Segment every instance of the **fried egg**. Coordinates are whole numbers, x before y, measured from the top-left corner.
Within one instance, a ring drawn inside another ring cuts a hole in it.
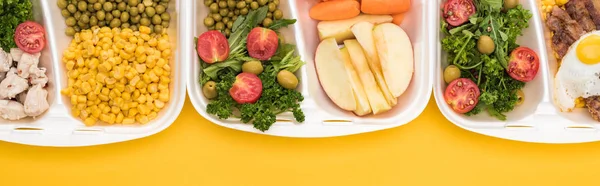
[[[570,47],[567,53],[562,60],[562,62],[555,77],[555,101],[561,110],[569,112],[575,108],[577,99],[581,97],[585,98],[600,95],[600,31],[594,31],[583,36]]]

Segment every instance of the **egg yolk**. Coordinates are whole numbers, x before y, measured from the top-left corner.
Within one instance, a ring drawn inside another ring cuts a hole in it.
[[[587,37],[580,42],[576,49],[576,54],[579,60],[583,63],[591,65],[595,64],[600,63],[600,36],[596,35],[592,35],[588,37]]]

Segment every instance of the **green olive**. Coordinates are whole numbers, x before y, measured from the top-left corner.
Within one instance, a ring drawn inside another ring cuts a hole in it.
[[[227,2],[223,0],[221,0],[221,2],[220,0],[218,4],[220,8],[226,8],[227,6]]]
[[[218,14],[213,14],[213,16],[212,16],[215,21],[221,21],[222,17]]]
[[[494,42],[491,37],[490,37],[486,35],[481,35],[477,43],[477,47],[479,52],[483,54],[487,54],[488,55],[495,51],[495,46]]]
[[[66,8],[68,4],[67,0],[58,0],[57,2],[57,6],[61,9],[65,9]]]
[[[140,22],[141,18],[141,16],[139,15],[135,16],[130,18],[131,23],[135,23],[136,24]]]
[[[258,75],[263,72],[263,67],[261,62],[259,61],[250,61],[243,63],[242,67],[242,71],[244,72],[251,73],[257,75]]]
[[[64,18],[68,18],[71,14],[68,10],[64,9],[65,10],[61,10],[61,13]]]
[[[74,26],[75,25],[77,21],[76,22],[75,18],[71,17],[68,17],[65,21],[66,25],[70,27],[70,26]]]
[[[517,0],[504,0],[504,4],[503,6],[504,10],[508,10],[516,7],[519,5],[519,1]]]
[[[219,10],[218,4],[216,3],[212,3],[209,7],[210,13],[217,13]]]
[[[205,97],[209,99],[212,99],[217,97],[216,83],[213,81],[207,81],[203,86],[202,90]]]
[[[145,26],[149,26],[151,22],[150,21],[148,18],[141,18],[140,23],[140,25]]]
[[[109,12],[113,10],[113,4],[109,2],[107,2],[103,4],[103,7],[104,11]]]
[[[161,25],[155,25],[154,30],[155,33],[162,33],[163,32],[163,28],[165,28]]]
[[[75,31],[73,27],[67,27],[65,30],[65,34],[68,36],[73,36],[75,35]]]
[[[215,22],[213,18],[211,17],[206,17],[204,20],[204,25],[207,27],[213,26]]]
[[[275,20],[278,20],[283,18],[283,14],[281,10],[277,9],[279,10],[275,10],[273,13],[273,16]]]
[[[208,6],[213,3],[213,0],[205,0],[204,3],[205,6]]]
[[[279,84],[283,87],[287,89],[295,89],[298,85],[298,80],[296,76],[292,73],[286,70],[281,70],[277,75],[277,80]]]
[[[246,7],[246,2],[242,1],[239,1],[236,6],[239,10],[240,9]]]
[[[137,0],[128,0],[128,5],[131,7],[137,6],[139,3],[139,1]]]
[[[262,26],[267,27],[268,27],[274,22],[269,18],[265,18],[262,23]]]
[[[276,4],[271,2],[271,3],[268,4],[268,6],[269,12],[273,12],[277,9],[277,5]]]
[[[161,14],[165,12],[166,10],[166,8],[165,7],[161,5],[157,5],[155,9],[157,14]]]
[[[93,7],[95,11],[98,11],[102,9],[102,4],[97,2],[98,3],[94,3]]]
[[[123,22],[128,22],[130,17],[128,12],[123,12],[120,17],[122,23]]]
[[[255,10],[259,8],[259,4],[257,2],[253,2],[250,4],[250,8],[253,10]]]
[[[164,21],[168,21],[166,22],[170,21],[170,15],[166,12],[162,14],[161,15],[161,19]]]
[[[261,6],[263,6],[267,4],[268,2],[268,0],[258,0],[258,4]]]
[[[160,16],[158,15],[154,15],[152,18],[152,23],[156,25],[158,25],[162,23],[162,20]]]
[[[235,0],[227,0],[227,7],[230,9],[232,9],[236,7],[236,5],[237,5]]]
[[[240,14],[243,15],[247,15],[249,11],[248,8],[244,8],[240,10]]]
[[[71,13],[72,13],[72,14],[76,12],[77,10],[76,6],[72,4],[70,4],[67,6],[67,10]]]
[[[444,73],[444,81],[447,83],[449,83],[456,79],[460,78],[461,74],[460,69],[459,69],[454,65],[449,65],[449,66],[445,68]]]
[[[147,7],[145,11],[146,15],[149,17],[151,17],[155,15],[156,14],[156,10],[152,7]]]
[[[78,10],[81,11],[86,11],[87,9],[87,3],[84,1],[79,1],[77,5]]]
[[[110,27],[113,28],[119,27],[121,24],[120,19],[113,19],[110,23]]]
[[[223,30],[225,26],[223,22],[217,22],[215,26],[215,29],[219,30]]]
[[[525,99],[524,95],[524,92],[521,90],[517,90],[516,92],[517,98],[516,106],[517,105],[519,105],[523,104],[524,100],[525,102],[524,97]]]
[[[227,9],[221,9],[220,8],[219,13],[222,17],[228,16],[227,15],[229,12],[229,10]]]

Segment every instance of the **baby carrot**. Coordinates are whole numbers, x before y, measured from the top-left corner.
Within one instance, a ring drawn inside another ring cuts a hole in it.
[[[333,1],[321,2],[310,8],[309,15],[312,19],[326,21],[339,20],[352,18],[358,16],[360,13],[360,5],[357,1],[351,0],[337,0]]]
[[[409,10],[411,4],[410,0],[362,0],[361,3],[361,10],[363,13],[372,14],[396,14],[405,12]]]

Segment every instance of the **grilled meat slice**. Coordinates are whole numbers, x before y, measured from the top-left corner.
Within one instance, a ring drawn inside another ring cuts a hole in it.
[[[589,13],[596,27],[596,29],[600,30],[600,0],[585,0],[584,2],[585,6]]]
[[[592,96],[584,99],[588,109],[588,111],[594,120],[599,121],[600,121],[600,96]]]
[[[567,13],[568,12],[572,19],[576,20],[579,24],[586,32],[590,32],[596,30],[596,26],[593,21],[585,5],[585,1],[591,1],[589,0],[570,0],[565,5]]]
[[[585,32],[582,28],[578,23],[578,22],[572,19],[566,11],[562,9],[557,6],[554,6],[552,11],[551,13],[551,17],[556,17],[561,23],[561,27],[560,25],[559,29],[565,29],[567,34],[574,40],[578,40],[581,36],[585,34]],[[558,30],[552,30],[556,32]]]
[[[569,48],[575,41],[576,40],[571,39],[565,32],[564,30],[559,30],[554,33],[554,34],[552,38],[552,46],[553,50],[557,53],[558,57],[561,59],[565,56]]]

